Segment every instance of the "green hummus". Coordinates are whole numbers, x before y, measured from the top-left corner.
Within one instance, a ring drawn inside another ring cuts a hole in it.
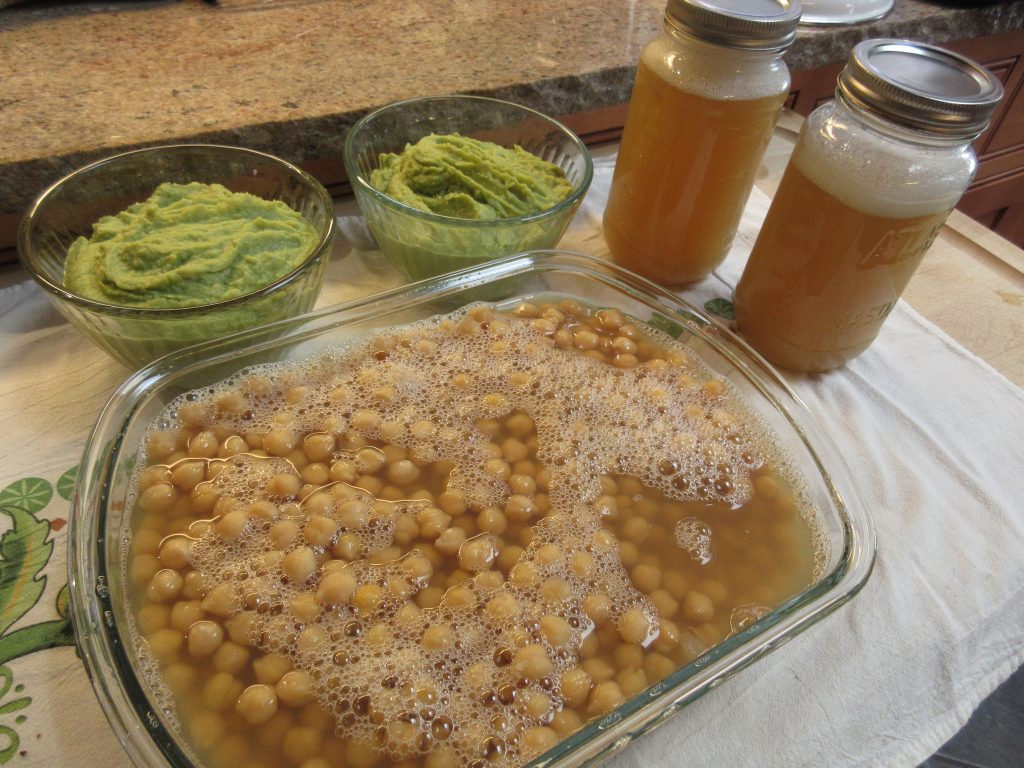
[[[572,193],[573,185],[558,166],[543,160],[518,146],[510,150],[493,143],[475,140],[457,134],[445,135],[432,134],[405,148],[401,154],[380,154],[380,167],[371,174],[372,187],[403,204],[440,215],[468,219],[502,219],[537,213],[554,206]]]
[[[270,201],[245,193],[234,193],[222,186],[194,182],[186,184],[163,183],[150,198],[95,223],[91,238],[80,237],[69,248],[64,277],[65,286],[75,293],[110,304],[143,308],[167,308],[196,306],[233,299],[270,284],[297,268],[310,254],[318,242],[318,234],[305,218],[282,201]]]

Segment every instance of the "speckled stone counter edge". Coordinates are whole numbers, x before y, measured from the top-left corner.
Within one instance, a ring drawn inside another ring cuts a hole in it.
[[[368,93],[366,109],[317,117],[298,116],[293,120],[251,124],[229,129],[168,136],[158,142],[132,143],[129,136],[122,144],[97,151],[76,151],[17,162],[0,162],[0,248],[12,246],[13,224],[40,191],[73,169],[115,153],[160,143],[219,143],[240,145],[273,153],[308,167],[329,183],[340,181],[341,149],[347,129],[368,111],[378,106]],[[784,57],[792,71],[801,71],[843,62],[856,41],[874,37],[906,37],[925,42],[941,43],[1003,33],[1024,28],[1024,0],[964,8],[935,5],[931,14],[922,14],[923,3],[915,3],[911,13],[901,13],[901,3],[884,19],[859,25],[802,28],[797,40]],[[628,101],[636,65],[593,70],[576,76],[540,79],[502,87],[467,91],[517,101],[551,115],[567,116],[620,105]]]

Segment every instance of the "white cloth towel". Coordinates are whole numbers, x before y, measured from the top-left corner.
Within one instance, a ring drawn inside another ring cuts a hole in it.
[[[841,450],[874,518],[878,537],[878,565],[863,592],[851,603],[695,703],[613,759],[618,766],[797,767],[915,766],[957,731],[978,702],[1024,661],[1024,432],[1024,393],[900,302],[875,345],[843,369],[826,375],[786,377]],[[35,287],[17,279],[0,293],[0,415],[6,440],[0,442],[0,489],[26,475],[55,478],[76,461],[99,407],[126,372],[61,321]],[[89,693],[85,673],[69,648],[37,652],[10,662],[16,679],[34,699],[20,734],[25,753],[19,766],[128,766]],[[373,247],[351,202],[340,207],[342,231],[319,306],[400,284],[400,277]],[[730,257],[714,276],[682,295],[699,306],[713,298],[729,298],[768,205],[767,197],[754,190]],[[599,225],[615,156],[599,154],[593,186],[563,245],[597,255],[605,253]],[[39,606],[51,604],[64,579],[64,531],[51,533],[57,547],[45,572],[49,581]],[[52,503],[42,514],[52,518],[62,511]]]

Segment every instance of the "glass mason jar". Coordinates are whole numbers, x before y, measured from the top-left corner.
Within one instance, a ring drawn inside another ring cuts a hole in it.
[[[801,8],[796,0],[670,0],[665,11],[664,33],[646,45],[641,54],[603,223],[605,238],[615,262],[670,287],[693,282],[707,276],[727,255],[762,157],[789,90],[790,74],[780,56],[795,38]]]
[[[988,71],[961,56],[936,47],[900,40],[868,40],[857,45],[838,81],[835,100],[818,108],[806,121],[736,291],[734,300],[738,330],[752,346],[773,363],[796,371],[819,372],[839,367],[870,346],[948,215],[973,178],[978,163],[970,143],[984,130],[1002,94],[1002,86]]]

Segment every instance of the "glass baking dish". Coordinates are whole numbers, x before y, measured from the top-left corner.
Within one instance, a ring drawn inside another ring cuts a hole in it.
[[[842,459],[821,427],[779,375],[717,321],[672,294],[621,268],[583,255],[546,250],[510,257],[481,268],[453,273],[243,333],[164,357],[133,375],[115,393],[102,412],[86,447],[74,500],[69,555],[69,580],[74,624],[81,655],[102,706],[119,740],[138,766],[194,766],[192,752],[139,674],[139,651],[127,633],[127,595],[121,576],[129,525],[129,487],[145,431],[179,394],[217,384],[247,366],[304,357],[381,328],[407,324],[483,299],[510,308],[521,301],[546,297],[573,298],[592,307],[611,307],[668,331],[699,356],[714,374],[728,380],[766,422],[806,480],[810,498],[820,512],[830,551],[822,577],[810,587],[599,719],[593,720],[533,761],[533,765],[581,766],[604,758],[664,721],[708,690],[810,626],[853,597],[866,582],[874,562],[875,540],[872,525]]]

